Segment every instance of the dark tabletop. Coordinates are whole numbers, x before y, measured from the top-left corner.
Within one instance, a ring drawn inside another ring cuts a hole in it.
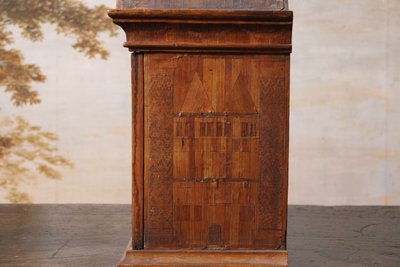
[[[114,266],[121,257],[130,235],[130,205],[0,205],[0,267],[6,267],[33,266],[37,267],[46,266],[56,267],[61,266],[85,267],[94,266]],[[324,267],[337,266],[343,267],[386,266],[400,267],[400,207],[334,207],[290,206],[289,211],[288,242],[289,267],[312,266]]]

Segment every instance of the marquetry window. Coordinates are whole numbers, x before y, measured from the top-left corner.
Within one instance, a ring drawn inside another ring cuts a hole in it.
[[[192,136],[193,128],[193,123],[189,122],[186,122],[185,125],[185,136]]]
[[[216,125],[216,136],[220,137],[221,135],[222,137],[223,131],[223,126],[222,122],[217,122]]]
[[[200,124],[200,136],[206,136],[206,123],[202,122]]]
[[[242,122],[241,125],[241,136],[244,137],[248,137],[257,136],[257,127],[255,122]]]
[[[229,122],[226,122],[224,126],[225,126],[224,129],[224,136],[231,136],[231,128],[232,130],[231,125]]]
[[[213,122],[207,122],[207,134],[205,135],[209,136],[213,136],[213,132],[214,124]]]

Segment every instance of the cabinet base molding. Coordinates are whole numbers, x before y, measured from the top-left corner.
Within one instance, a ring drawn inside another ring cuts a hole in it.
[[[191,250],[132,250],[130,244],[129,244],[121,261],[116,267],[146,267],[150,266],[159,267],[177,267],[181,266],[190,267],[207,267],[211,266],[222,267],[288,267],[288,255],[286,250],[281,250],[277,251],[273,250]]]

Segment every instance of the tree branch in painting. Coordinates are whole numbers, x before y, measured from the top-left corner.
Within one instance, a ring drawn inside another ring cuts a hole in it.
[[[14,43],[13,35],[8,26],[18,26],[21,30],[22,36],[34,42],[43,40],[43,33],[41,29],[41,24],[49,24],[54,25],[57,33],[72,37],[76,40],[72,45],[73,48],[82,53],[89,58],[99,57],[107,60],[108,54],[98,37],[99,33],[107,33],[111,36],[116,36],[116,28],[106,14],[107,8],[103,5],[92,8],[88,7],[82,2],[74,0],[0,0],[0,86],[4,87],[6,91],[12,95],[11,99],[15,105],[19,106],[27,104],[36,104],[40,102],[38,94],[30,85],[34,82],[45,82],[45,77],[41,72],[39,67],[33,64],[26,64],[22,55],[21,51],[7,48]]]
[[[30,202],[30,197],[19,190],[20,185],[31,180],[34,180],[37,176],[42,175],[49,179],[56,180],[61,179],[61,175],[57,168],[67,166],[72,167],[72,163],[57,153],[57,148],[55,143],[58,139],[56,135],[50,132],[43,131],[40,127],[30,125],[27,121],[17,116],[15,119],[0,119],[0,188],[4,189],[8,192],[6,197],[11,203]]]
[[[12,47],[14,40],[11,26],[18,27],[23,37],[34,42],[43,40],[44,35],[41,29],[42,24],[50,24],[54,26],[57,33],[74,38],[73,48],[82,53],[88,58],[99,57],[106,60],[109,54],[98,37],[100,33],[108,33],[111,37],[116,35],[116,27],[106,15],[107,8],[103,5],[92,7],[85,5],[82,1],[74,0],[0,0],[0,86],[8,93],[13,104],[18,107],[40,103],[39,93],[33,88],[32,84],[45,82],[46,78],[38,66],[26,63],[22,52]],[[0,118],[0,189],[6,190],[6,198],[13,203],[30,202],[30,196],[20,190],[22,184],[39,176],[43,176],[52,179],[60,179],[61,175],[58,168],[72,165],[68,160],[58,154],[56,146],[57,136],[52,133],[44,131],[39,127],[32,125],[22,118]]]

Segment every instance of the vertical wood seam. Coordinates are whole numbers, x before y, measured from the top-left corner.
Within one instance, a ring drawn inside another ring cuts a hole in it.
[[[285,171],[284,180],[282,184],[281,195],[282,193],[282,203],[284,206],[283,212],[283,216],[282,229],[284,230],[283,241],[282,245],[284,249],[286,249],[287,243],[287,237],[288,205],[288,200],[289,178],[289,153],[290,131],[290,57],[287,57],[285,65],[285,95],[286,99],[285,116],[286,123],[285,124],[285,153],[284,157]]]
[[[143,182],[144,158],[143,139],[144,135],[143,121],[144,117],[143,94],[143,69],[143,55],[132,53],[131,59],[132,71],[132,126],[133,124],[132,133],[132,180],[132,249],[143,249],[144,242],[143,235],[144,218],[143,213],[144,209],[143,204],[143,188],[144,184]]]

